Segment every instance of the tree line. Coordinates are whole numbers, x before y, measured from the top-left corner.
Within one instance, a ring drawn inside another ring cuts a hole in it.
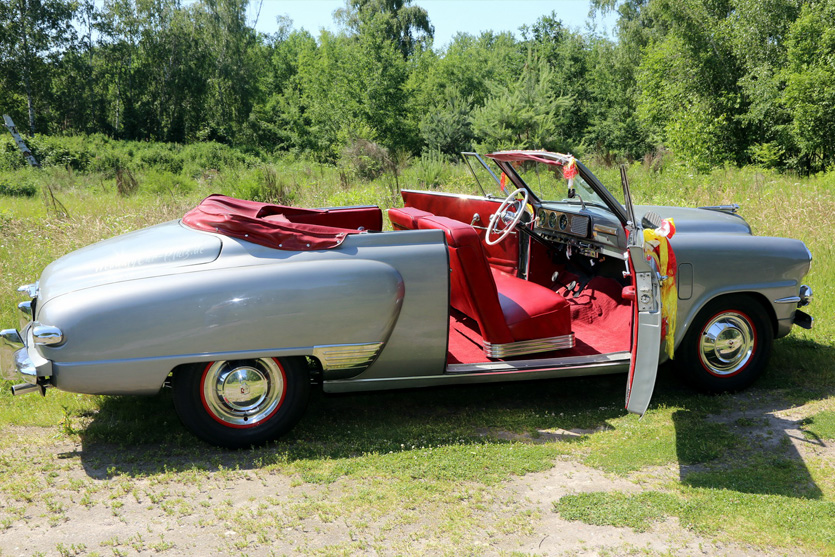
[[[92,0],[5,0],[0,7],[0,109],[12,115],[20,129],[47,134],[101,133],[115,138],[183,143],[217,141],[255,150],[288,151],[330,162],[360,146],[373,146],[392,155],[451,154],[467,149],[543,148],[624,160],[667,149],[696,168],[749,163],[810,173],[826,169],[835,163],[835,0],[593,0],[593,10],[619,14],[615,38],[565,27],[555,12],[521,28],[518,38],[508,33],[457,34],[447,46],[433,47],[433,28],[426,11],[411,0],[349,0],[334,14],[340,30],[314,35],[279,17],[272,33],[258,33],[247,19],[248,0],[106,0],[99,6]]]

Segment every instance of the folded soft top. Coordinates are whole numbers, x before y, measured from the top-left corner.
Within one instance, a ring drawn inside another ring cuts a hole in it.
[[[187,226],[199,230],[217,233],[277,249],[297,251],[328,249],[339,246],[349,234],[361,233],[367,230],[380,230],[382,219],[380,209],[376,207],[366,207],[343,209],[305,209],[273,204],[242,200],[216,194],[208,197],[183,217],[182,222]]]

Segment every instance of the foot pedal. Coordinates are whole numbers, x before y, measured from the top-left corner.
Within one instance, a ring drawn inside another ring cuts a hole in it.
[[[572,293],[577,284],[577,281],[573,281],[567,285],[565,291],[563,295],[565,297]]]

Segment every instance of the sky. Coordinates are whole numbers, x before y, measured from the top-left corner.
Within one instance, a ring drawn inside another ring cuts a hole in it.
[[[431,23],[435,28],[434,48],[441,48],[449,43],[455,34],[461,32],[477,35],[482,31],[510,31],[518,36],[519,26],[534,24],[537,19],[554,11],[566,27],[585,32],[587,24],[595,24],[598,32],[610,34],[615,27],[616,17],[611,14],[605,17],[599,14],[593,20],[588,18],[590,0],[414,0],[413,4],[427,9]],[[332,12],[345,5],[344,0],[264,0],[259,15],[257,11],[260,0],[251,0],[248,16],[250,24],[257,18],[256,29],[264,33],[276,32],[276,16],[287,15],[293,20],[293,29],[305,29],[317,37],[321,29],[337,30]]]

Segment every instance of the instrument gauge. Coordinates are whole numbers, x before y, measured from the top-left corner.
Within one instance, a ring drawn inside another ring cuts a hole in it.
[[[556,223],[557,219],[556,213],[552,212],[549,214],[548,225],[551,229],[555,229],[556,227],[557,221]]]
[[[559,217],[559,229],[563,231],[568,227],[568,218],[565,214],[561,214]]]

